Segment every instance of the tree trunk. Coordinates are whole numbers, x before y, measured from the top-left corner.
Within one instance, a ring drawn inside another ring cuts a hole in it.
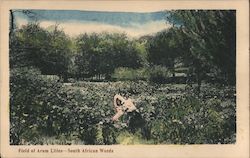
[[[11,35],[14,30],[14,15],[12,10],[10,10],[10,30],[9,35]]]
[[[171,69],[170,69],[172,72],[172,76],[174,79],[175,75],[175,63],[173,58],[171,64]]]
[[[52,136],[53,134],[53,124],[51,116],[48,116],[47,125],[47,130],[46,131],[48,136]]]

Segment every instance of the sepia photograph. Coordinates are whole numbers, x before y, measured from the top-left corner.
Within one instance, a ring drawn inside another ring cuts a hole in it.
[[[92,154],[87,157],[96,157],[93,154],[109,153],[120,153],[115,148],[125,148],[132,149],[132,147],[159,148],[170,145],[180,146],[205,145],[222,146],[226,145],[237,146],[243,139],[239,134],[241,122],[239,122],[239,100],[241,95],[238,80],[243,79],[237,75],[242,69],[238,69],[240,54],[237,41],[239,23],[237,23],[239,11],[233,7],[213,9],[199,8],[177,8],[161,7],[151,10],[119,9],[91,8],[72,8],[14,7],[5,9],[8,26],[7,48],[8,68],[8,95],[7,118],[8,124],[5,135],[9,149],[15,148],[18,154],[38,153],[83,153]],[[249,104],[244,107],[249,110]],[[76,146],[80,148],[70,148]]]

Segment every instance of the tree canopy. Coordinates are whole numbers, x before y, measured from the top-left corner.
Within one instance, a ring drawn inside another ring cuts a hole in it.
[[[195,57],[198,65],[193,67],[200,67],[212,69],[217,71],[216,75],[222,76],[228,83],[235,83],[236,54],[236,12],[231,10],[210,10],[206,11],[202,10],[177,10],[175,11],[170,11],[170,16],[168,19],[170,22],[175,23],[177,27],[181,27],[183,32],[191,40],[191,45],[190,49],[194,59]]]
[[[10,67],[16,67],[33,66],[39,68],[42,74],[55,75],[60,75],[65,81],[69,77],[83,78],[97,77],[99,78],[110,79],[115,70],[122,67],[135,69],[143,67],[147,69],[155,65],[159,65],[164,67],[171,72],[174,78],[178,65],[188,69],[185,73],[195,79],[199,86],[203,80],[213,78],[217,80],[225,81],[229,84],[235,84],[236,52],[236,22],[235,11],[227,10],[176,10],[165,13],[168,15],[166,21],[173,27],[151,35],[141,37],[137,39],[129,37],[124,33],[109,32],[82,34],[75,38],[71,38],[67,35],[58,26],[54,26],[49,29],[42,28],[38,23],[30,23],[19,28],[14,29],[10,35]]]

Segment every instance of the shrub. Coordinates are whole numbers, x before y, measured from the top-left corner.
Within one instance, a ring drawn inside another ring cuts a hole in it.
[[[149,72],[149,78],[148,78],[150,82],[157,83],[167,83],[169,80],[171,76],[171,72],[165,67],[159,66],[154,66],[148,70]]]
[[[155,84],[154,86],[145,81],[140,81],[98,82],[79,82],[68,85],[62,85],[60,81],[51,79],[42,75],[38,70],[31,68],[12,69],[10,78],[11,88],[11,99],[10,103],[11,117],[11,144],[99,144],[115,144],[119,143],[126,144],[174,144],[235,143],[236,121],[235,87],[215,87],[211,85],[202,86],[200,96],[195,95],[193,87],[185,87],[185,85],[165,85]],[[139,120],[136,115],[126,115],[122,116],[119,122],[112,122],[111,119],[115,112],[113,108],[113,95],[119,93],[131,97],[134,101],[141,119]]]
[[[141,80],[147,80],[148,76],[148,73],[146,69],[144,68],[136,69],[120,67],[120,68],[115,69],[115,70],[112,76],[113,79],[119,81],[124,81],[128,80],[132,81]]]
[[[35,139],[44,132],[47,134],[53,134],[52,123],[52,111],[51,107],[55,104],[60,104],[59,102],[55,101],[56,95],[62,84],[58,80],[54,80],[45,76],[41,75],[40,71],[31,67],[29,68],[20,68],[12,69],[10,75],[10,125],[10,132],[11,144],[19,144],[23,140],[31,139],[31,140]]]

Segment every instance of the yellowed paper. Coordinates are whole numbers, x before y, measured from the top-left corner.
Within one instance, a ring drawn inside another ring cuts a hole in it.
[[[1,65],[0,69],[1,103],[1,157],[5,158],[24,157],[92,157],[113,158],[140,157],[149,158],[153,157],[158,158],[168,157],[175,158],[198,158],[202,157],[211,158],[249,158],[249,7],[249,3],[247,0],[229,1],[210,1],[206,0],[202,1],[121,1],[48,1],[29,1],[25,0],[21,1],[0,1],[0,42]],[[10,126],[9,99],[9,50],[9,9],[38,9],[61,10],[82,10],[97,11],[150,12],[162,10],[189,9],[205,9],[220,10],[229,9],[236,10],[236,25],[237,29],[236,34],[236,71],[237,81],[236,86],[237,106],[236,115],[237,119],[236,124],[236,144],[224,144],[180,145],[10,145],[9,126]]]

